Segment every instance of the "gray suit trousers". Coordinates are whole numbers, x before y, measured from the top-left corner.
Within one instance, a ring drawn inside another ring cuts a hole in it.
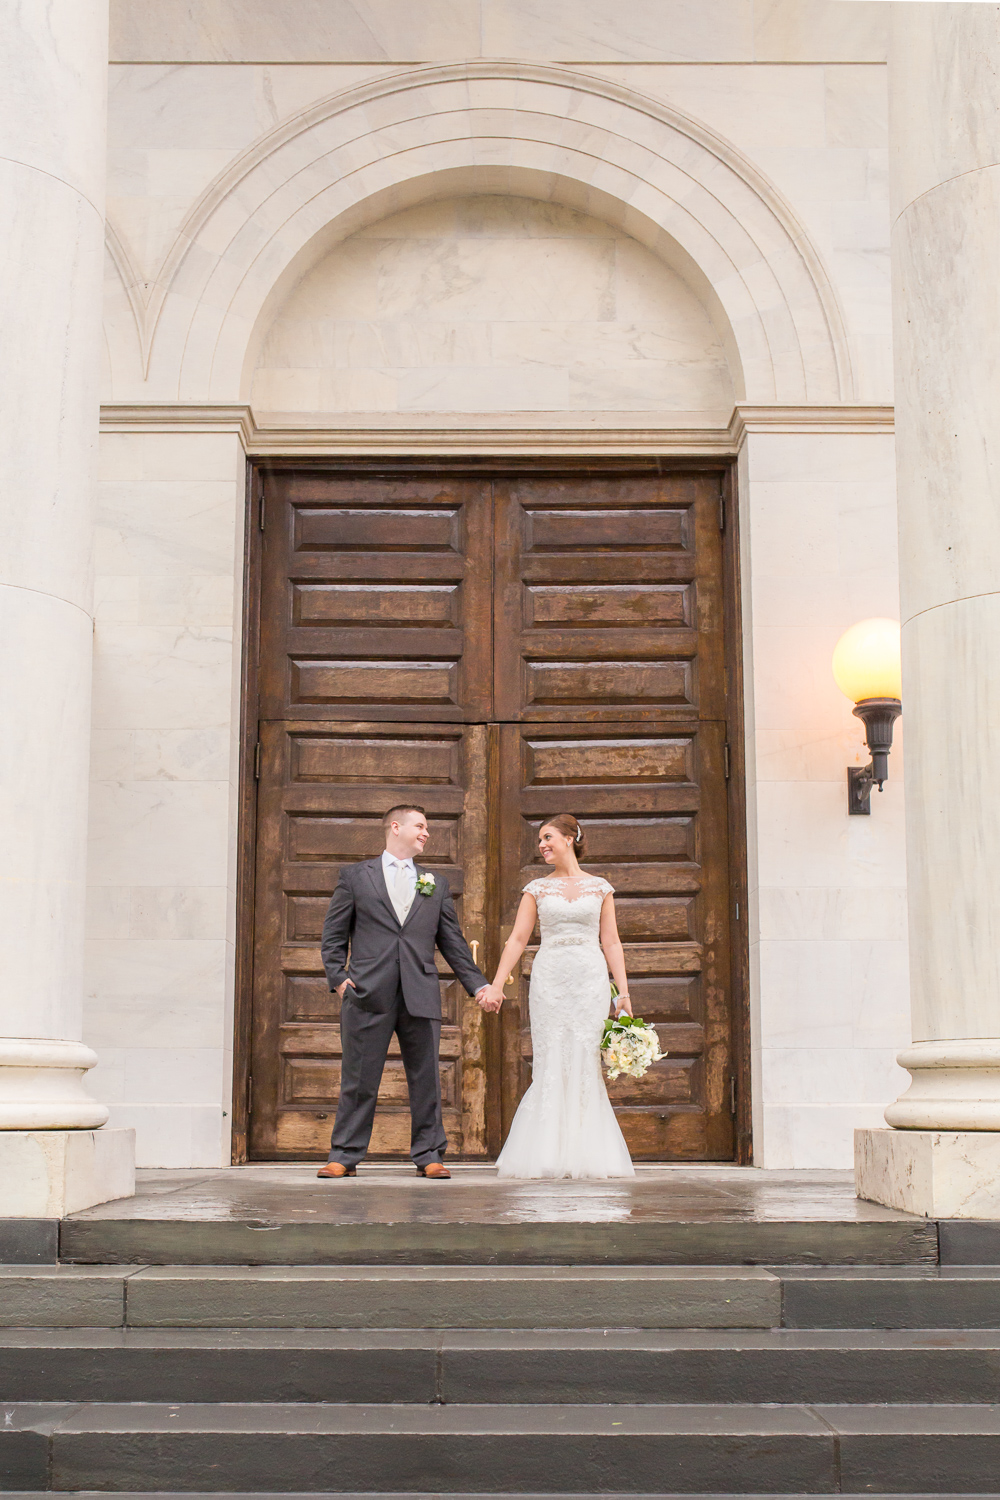
[[[342,1068],[341,1089],[328,1159],[353,1167],[366,1155],[372,1131],[378,1091],[392,1034],[397,1033],[408,1086],[411,1117],[411,1157],[419,1168],[443,1159],[448,1145],[443,1125],[438,1061],[441,1021],[413,1015],[407,1010],[401,988],[392,1009],[371,1013],[352,1003],[348,986],[341,1005]]]

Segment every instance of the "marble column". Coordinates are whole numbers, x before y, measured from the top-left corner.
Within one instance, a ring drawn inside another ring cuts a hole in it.
[[[108,0],[10,0],[4,24],[4,87],[0,94],[0,349],[0,701],[3,711],[0,765],[0,1216],[49,1216],[130,1191],[129,1132],[100,1130],[109,1112],[87,1094],[83,1079],[97,1057],[81,1043],[84,891],[92,644],[92,510],[99,409],[108,21]]]
[[[929,3],[891,6],[890,121],[896,430],[905,732],[912,1045],[898,1058],[913,1078],[909,1089],[885,1113],[890,1130],[857,1132],[857,1170],[860,1195],[930,1215],[1000,1217],[1000,714],[997,681],[1000,652],[1000,7],[985,4]]]

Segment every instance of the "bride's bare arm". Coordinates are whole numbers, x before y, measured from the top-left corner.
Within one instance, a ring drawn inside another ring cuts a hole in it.
[[[532,934],[535,924],[537,911],[535,899],[530,894],[524,894],[517,912],[514,925],[502,953],[493,982],[480,1004],[484,1010],[499,1011],[503,1000],[503,987],[508,977],[524,950]]]
[[[600,942],[610,971],[620,997],[617,1007],[617,1013],[633,1014],[628,995],[628,989],[623,946],[619,937],[613,896],[610,892],[605,898],[602,904],[600,926]]]

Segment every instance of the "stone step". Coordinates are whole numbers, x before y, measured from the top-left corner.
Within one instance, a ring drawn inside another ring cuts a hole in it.
[[[150,1491],[126,1491],[127,1500],[192,1500],[249,1500],[250,1491],[190,1491],[180,1492]],[[362,1493],[365,1500],[441,1500],[439,1495],[413,1491],[397,1492],[336,1492],[338,1500],[359,1500]],[[659,1494],[658,1500],[691,1500],[735,1500],[736,1492],[694,1493],[674,1491]],[[317,1500],[317,1495],[331,1492],[299,1491],[286,1492],[255,1492],[253,1500]],[[492,1500],[551,1500],[552,1492],[541,1493],[511,1492],[503,1493],[489,1492]],[[952,1494],[950,1500],[1000,1500],[1000,1492]],[[894,1500],[940,1500],[940,1495],[925,1492],[899,1492]],[[37,1500],[38,1491],[3,1491],[6,1500]],[[640,1500],[636,1493],[602,1492],[600,1500]],[[93,1492],[61,1491],[68,1500],[94,1500]],[[559,1492],[559,1500],[594,1500],[593,1494]],[[483,1500],[484,1491],[449,1495],[449,1500]],[[774,1492],[739,1495],[739,1500],[775,1500]],[[839,1500],[871,1500],[871,1495],[839,1493]],[[782,1493],[782,1500],[810,1500],[804,1493]]]
[[[304,1267],[124,1266],[112,1267],[52,1266],[0,1266],[0,1327],[153,1327],[390,1328],[645,1327],[1000,1328],[1000,1267],[574,1267]]]
[[[914,1328],[1000,1328],[1000,1266],[947,1266],[930,1271],[923,1268],[857,1267],[781,1268],[784,1327],[863,1328],[903,1329]]]
[[[630,1403],[889,1403],[902,1394],[919,1403],[994,1403],[1000,1394],[1000,1332],[764,1331],[462,1331],[448,1332],[89,1329],[63,1331],[24,1329],[0,1334],[0,1391],[8,1401],[270,1402],[525,1404]]]
[[[1000,1469],[1000,1408],[993,1406],[716,1405],[446,1406],[237,1405],[5,1405],[0,1437],[0,1489],[183,1491],[213,1485],[216,1491],[337,1493],[348,1492],[515,1493],[785,1493],[878,1492],[991,1493]]]
[[[780,1322],[781,1280],[762,1268],[451,1267],[182,1267],[102,1268],[96,1275],[79,1268],[6,1268],[0,1278],[0,1324],[7,1326],[117,1326],[124,1322],[133,1327],[383,1328],[485,1327],[770,1327]]]
[[[435,1188],[431,1208],[461,1217],[421,1220],[408,1218],[409,1200],[390,1210],[369,1183],[350,1184],[350,1193],[330,1202],[329,1187],[312,1221],[298,1217],[312,1201],[302,1188],[288,1194],[295,1204],[282,1215],[235,1217],[199,1203],[191,1205],[189,1217],[169,1217],[178,1210],[174,1193],[128,1205],[113,1202],[62,1220],[59,1230],[59,1259],[78,1264],[305,1265],[676,1265],[896,1264],[938,1265],[937,1222],[862,1204],[872,1217],[855,1219],[658,1218],[655,1205],[622,1219],[585,1217],[544,1220],[528,1212],[517,1222],[515,1210],[497,1220],[497,1204],[453,1193],[454,1184]],[[333,1223],[318,1216],[335,1210],[344,1217]]]

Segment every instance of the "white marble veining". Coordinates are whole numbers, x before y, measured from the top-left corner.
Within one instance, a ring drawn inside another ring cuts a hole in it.
[[[893,220],[931,191],[995,164],[1000,153],[1000,123],[997,118],[995,59],[998,27],[996,7],[974,3],[911,7],[893,14],[892,63],[889,73],[892,131],[891,140]],[[970,242],[968,249],[976,254],[979,245]]]
[[[965,1131],[897,1130],[873,1127],[855,1132],[855,1173],[858,1196],[909,1212],[942,1219],[967,1218],[1000,1219],[1000,1132]]]
[[[413,411],[705,410],[721,414],[732,401],[732,386],[722,346],[707,314],[681,279],[649,251],[599,221],[549,203],[493,195],[437,202],[385,220],[338,247],[308,275],[284,303],[266,335],[250,393],[255,406],[264,411],[400,410]]]
[[[3,1183],[3,1216],[15,1218],[59,1218],[106,1201],[133,1196],[135,1184],[134,1138],[131,1130],[107,1127],[97,1130],[0,1130],[0,1179]]]
[[[479,55],[480,40],[480,0],[421,0],[419,6],[399,4],[397,0],[287,0],[230,0],[212,9],[210,26],[188,0],[159,0],[154,8],[135,0],[115,5],[111,41],[111,59],[161,62],[245,62],[368,61],[397,60],[431,62]]]
[[[89,1004],[87,1034],[98,1052],[104,1046],[173,1050],[179,1047],[220,1049],[222,1045],[222,1014],[221,997],[226,955],[222,940],[161,939],[157,941],[135,938],[122,942],[89,942],[90,969],[99,987],[96,1004]],[[111,1123],[121,1122],[115,1113]]]
[[[846,816],[846,765],[868,763],[862,728],[833,681],[829,660],[840,633],[859,617],[898,613],[892,439],[888,436],[751,433],[745,446],[743,527],[745,628],[751,647],[745,668],[753,709],[748,725],[748,812],[751,831],[753,979],[754,1025],[760,1051],[761,1106],[754,1158],[765,1166],[851,1165],[854,1128],[874,1124],[904,1078],[894,1055],[909,1040],[903,854],[902,729],[898,729],[886,788],[874,797],[870,820]]]
[[[217,1164],[227,1158],[232,952],[229,940],[234,864],[234,741],[239,670],[237,577],[242,563],[243,453],[231,434],[107,434],[102,441],[89,867],[86,1034],[102,1056],[95,1078],[112,1108],[112,1123],[135,1129],[141,1165]]]
[[[4,86],[0,93],[0,136],[5,164],[15,163],[49,179],[48,190],[59,184],[70,194],[88,202],[93,213],[99,220],[104,204],[106,132],[104,109],[108,30],[108,0],[16,0],[7,7],[4,49]],[[34,245],[36,254],[45,253],[43,242]],[[61,246],[62,255],[71,252],[72,246]]]
[[[141,0],[119,0],[114,7],[110,52],[113,60],[151,62],[371,62],[386,59],[427,62],[492,55],[567,62],[617,60],[812,63],[885,61],[888,5],[874,0],[754,0],[669,0],[636,0],[625,10],[611,0],[424,0],[419,7],[402,6],[395,0],[326,0],[318,7],[314,0],[233,0],[212,9],[212,26],[184,0],[162,0],[152,9]]]
[[[754,7],[750,0],[674,0],[666,26],[662,0],[632,0],[624,10],[604,0],[505,0],[483,6],[483,54],[557,61],[604,59],[620,61],[655,60],[665,62],[752,60],[754,38]]]
[[[7,228],[0,238],[0,316],[5,352],[5,394],[0,436],[0,459],[5,477],[0,583],[52,595],[88,612],[91,607],[93,536],[93,478],[97,439],[98,401],[96,357],[100,338],[99,307],[94,303],[101,284],[102,224],[93,202],[46,172],[0,158],[0,199]]]
[[[804,63],[824,61],[837,63],[854,62],[881,63],[885,61],[888,43],[888,22],[891,5],[883,0],[794,0],[754,0],[754,39],[756,60]]]
[[[215,1167],[230,1162],[229,1104],[225,1105],[197,1103],[128,1103],[115,1106],[112,1114],[117,1125],[135,1132],[137,1159],[149,1167]]]
[[[329,245],[362,224],[446,191],[535,197],[601,215],[654,251],[696,286],[741,373],[740,388],[756,400],[843,399],[859,388],[838,291],[814,255],[795,248],[810,231],[749,158],[704,132],[697,119],[677,115],[609,80],[585,79],[556,67],[488,61],[371,80],[361,89],[333,95],[262,138],[205,192],[159,269],[137,268],[124,225],[114,253],[122,285],[108,284],[109,375],[116,397],[141,396],[234,399],[246,383],[248,353],[277,301]]]
[[[91,702],[93,484],[98,422],[98,379],[106,138],[105,103],[107,0],[20,0],[7,17],[0,111],[0,208],[5,228],[0,243],[0,345],[5,353],[0,408],[0,691],[5,727],[0,753],[0,1172],[4,1185],[0,1214],[61,1213],[66,1203],[99,1201],[104,1173],[89,1159],[114,1145],[112,1137],[86,1154],[82,1144],[107,1117],[107,1108],[85,1093],[84,1076],[96,1059],[81,1042],[88,751]]]
[[[152,277],[194,201],[235,156],[266,131],[319,98],[378,75],[386,69],[331,66],[320,68],[230,65],[180,67],[164,65],[112,65],[109,71],[108,213],[116,232],[140,271]]]
[[[844,1139],[850,1141],[852,1132],[878,1127],[882,1119],[882,1104],[866,1104],[853,1100],[844,1104],[799,1102],[793,1105],[762,1104],[762,1128],[768,1143],[768,1155],[776,1161],[843,1170],[845,1159]]]
[[[3,797],[3,835],[0,846],[3,899],[0,903],[0,1035],[76,1039],[81,1034],[82,954],[87,788],[86,746],[90,721],[90,657],[92,630],[89,617],[75,606],[30,589],[0,587],[0,697],[10,732],[0,737],[0,785]]]
[[[859,393],[866,399],[888,399],[891,377],[886,354],[888,303],[888,216],[884,168],[886,121],[884,69],[861,66],[816,67],[822,48],[802,66],[674,64],[666,61],[605,65],[573,58],[574,67],[680,109],[748,152],[802,215],[834,274],[855,344]],[[338,63],[304,66],[257,64],[176,67],[120,64],[112,67],[110,97],[112,144],[109,160],[109,215],[141,285],[149,289],[189,209],[236,153],[302,109],[367,79],[383,77],[392,67]],[[856,248],[851,227],[860,212],[874,215],[878,244]],[[114,282],[119,273],[110,267],[108,316],[130,320],[134,315]],[[680,19],[675,5],[670,36],[677,36]]]
[[[995,262],[1000,210],[997,54],[1000,50],[1000,14],[994,6],[900,6],[893,20],[890,80],[894,218],[893,255],[903,692],[908,719],[907,828],[913,1045],[899,1055],[913,1082],[885,1112],[889,1125],[904,1127],[908,1142],[878,1131],[870,1146],[885,1153],[878,1172],[864,1155],[858,1163],[859,1190],[896,1202],[904,1169],[924,1175],[913,1191],[916,1203],[939,1202],[948,1176],[954,1212],[974,1217],[995,1215],[1000,1106],[1000,931],[994,895],[1000,848],[1000,818],[993,771],[998,730],[994,683],[1000,632],[1000,493],[995,412],[1000,393],[995,344],[1000,311]],[[935,1132],[984,1131],[991,1139],[982,1144]]]

